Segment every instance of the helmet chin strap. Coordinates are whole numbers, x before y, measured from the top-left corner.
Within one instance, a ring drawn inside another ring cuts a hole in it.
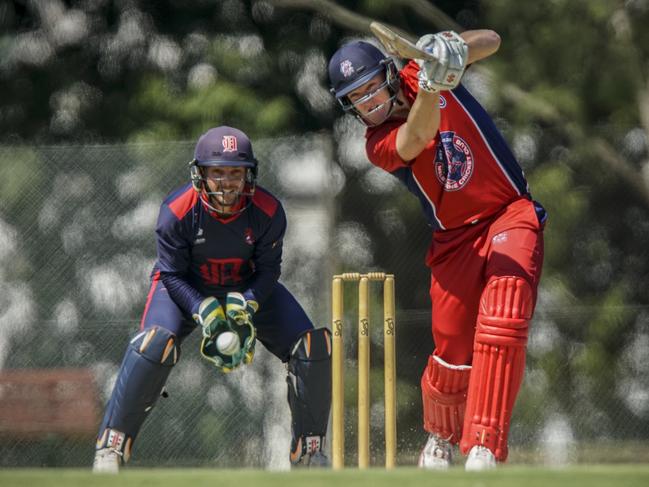
[[[251,198],[248,198],[248,202],[245,204],[240,204],[243,197],[248,197],[249,194],[239,193],[232,205],[223,205],[217,201],[215,204],[212,200],[212,198],[216,199],[215,195],[209,195],[204,191],[200,193],[200,198],[203,204],[210,210],[221,216],[231,216],[245,211],[250,205]],[[239,206],[236,210],[224,210],[224,208],[235,208]]]
[[[219,191],[209,191],[206,181],[203,176],[201,171],[195,160],[190,163],[190,171],[192,184],[194,188],[205,207],[221,216],[230,216],[238,214],[246,210],[252,202],[256,187],[256,182],[254,176],[250,169],[246,169],[246,175],[244,181],[243,191],[236,191],[236,197],[232,204],[228,205],[224,205],[217,200],[217,196],[224,197],[223,183],[219,181],[221,186]],[[246,203],[241,205],[242,197],[247,199]],[[237,208],[234,210],[224,210],[224,208]]]

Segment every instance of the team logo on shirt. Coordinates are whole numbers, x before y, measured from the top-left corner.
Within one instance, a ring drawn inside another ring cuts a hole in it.
[[[244,238],[245,242],[249,245],[253,245],[255,241],[254,235],[252,229],[247,227],[244,233]]]
[[[194,240],[194,244],[196,245],[205,243],[206,239],[205,240],[203,229],[199,227],[198,231],[196,234],[196,239]]]
[[[440,94],[439,97],[439,105],[440,109],[441,109],[445,108],[447,103],[446,100],[443,95]]]
[[[458,136],[452,131],[440,132],[441,143],[437,147],[434,164],[437,178],[444,188],[445,191],[456,191],[462,189],[467,183],[472,176],[474,165],[474,161],[470,147],[465,140]]]

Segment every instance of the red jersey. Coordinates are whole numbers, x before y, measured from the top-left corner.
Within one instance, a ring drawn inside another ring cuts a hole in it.
[[[459,86],[451,91],[443,91],[439,97],[441,116],[440,127],[435,137],[415,159],[407,162],[402,160],[396,151],[396,136],[399,127],[404,123],[405,119],[390,120],[378,126],[368,128],[366,134],[366,149],[369,160],[375,165],[395,175],[419,198],[430,225],[436,230],[451,229],[474,223],[494,214],[511,202],[523,196],[529,197],[528,185],[522,170],[506,142],[485,110],[463,86]],[[401,86],[407,99],[412,105],[418,91],[417,64],[411,60],[400,73]]]

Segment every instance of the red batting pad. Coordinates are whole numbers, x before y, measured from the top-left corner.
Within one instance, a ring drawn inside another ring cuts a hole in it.
[[[469,385],[464,430],[460,445],[462,452],[466,454],[475,445],[484,445],[492,451],[498,461],[504,461],[507,456],[507,439],[512,411],[524,373],[529,321],[533,312],[534,302],[532,288],[525,279],[517,277],[497,277],[490,280],[482,294],[474,344],[473,368]]]
[[[438,357],[431,355],[421,381],[424,418],[424,429],[430,433],[435,433],[454,444],[459,442],[462,435],[462,430],[469,378],[471,367],[465,365],[457,366],[448,364]]]

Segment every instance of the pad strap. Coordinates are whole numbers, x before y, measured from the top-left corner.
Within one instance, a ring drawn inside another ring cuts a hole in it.
[[[449,364],[437,356],[431,355],[421,380],[424,420],[424,428],[427,432],[436,434],[454,444],[458,443],[462,435],[462,431],[471,366],[463,365],[458,366]]]
[[[475,445],[485,445],[495,456],[498,461],[505,461],[508,452],[507,441],[512,411],[524,374],[529,321],[532,317],[534,305],[534,296],[530,284],[522,277],[498,277],[490,280],[482,294],[474,344],[473,370],[469,384],[468,397],[463,436],[460,445],[462,452],[466,454]]]

